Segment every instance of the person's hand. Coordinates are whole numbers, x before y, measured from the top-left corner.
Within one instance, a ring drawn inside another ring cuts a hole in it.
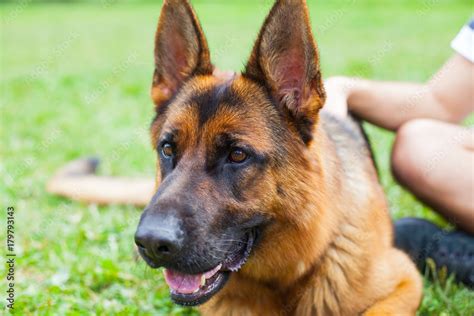
[[[326,101],[322,111],[324,111],[338,117],[343,118],[347,117],[348,113],[348,99],[351,85],[350,78],[339,76],[335,77],[331,77],[325,80],[324,84],[326,92]]]

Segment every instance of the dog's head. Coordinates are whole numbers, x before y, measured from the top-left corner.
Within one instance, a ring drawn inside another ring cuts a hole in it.
[[[140,254],[152,268],[164,267],[166,280],[171,289],[172,300],[183,305],[196,305],[206,301],[222,288],[231,273],[239,270],[244,263],[258,251],[258,243],[265,243],[265,228],[275,223],[285,224],[290,219],[285,204],[298,202],[293,193],[305,176],[297,170],[309,168],[307,149],[312,140],[312,132],[325,98],[318,61],[317,50],[311,32],[306,4],[301,0],[279,0],[273,7],[262,28],[243,75],[215,76],[207,43],[197,18],[188,2],[183,0],[169,0],[164,2],[156,37],[155,60],[156,64],[151,95],[156,106],[156,116],[151,126],[152,141],[158,157],[157,168],[157,191],[142,215],[135,237]]]

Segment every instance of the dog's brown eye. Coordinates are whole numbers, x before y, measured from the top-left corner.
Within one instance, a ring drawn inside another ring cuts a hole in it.
[[[233,163],[240,163],[244,162],[247,158],[247,154],[243,151],[240,149],[236,149],[232,151],[229,156],[229,160]]]
[[[168,158],[173,156],[174,152],[173,147],[172,145],[168,143],[164,143],[162,146],[162,154],[166,157]]]

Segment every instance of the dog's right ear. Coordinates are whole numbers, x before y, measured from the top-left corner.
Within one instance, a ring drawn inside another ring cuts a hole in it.
[[[186,80],[195,75],[211,75],[213,70],[208,45],[197,17],[191,6],[187,0],[165,0],[161,12],[155,40],[155,69],[151,94],[157,110],[164,102],[169,100]]]

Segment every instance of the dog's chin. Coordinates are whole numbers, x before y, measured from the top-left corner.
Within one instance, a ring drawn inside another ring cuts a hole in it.
[[[202,304],[206,302],[222,289],[230,277],[231,273],[236,272],[245,264],[253,248],[256,236],[256,232],[251,230],[239,244],[241,245],[237,250],[232,252],[220,263],[212,269],[196,274],[188,274],[184,271],[178,271],[170,269],[164,269],[165,279],[170,289],[171,299],[177,304],[185,306],[194,306]]]

